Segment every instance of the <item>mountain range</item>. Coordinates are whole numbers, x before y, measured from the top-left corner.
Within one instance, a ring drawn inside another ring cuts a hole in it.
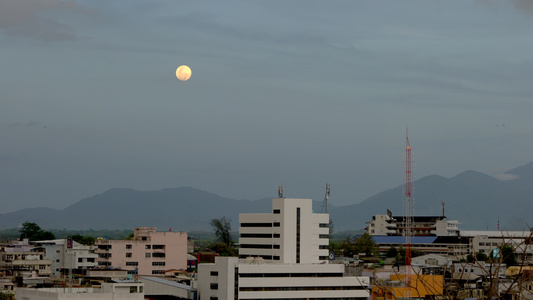
[[[271,212],[271,199],[249,200],[240,200],[225,198],[212,193],[188,187],[180,187],[153,191],[139,191],[131,189],[116,188],[80,201],[62,210],[41,207],[24,209],[10,213],[0,214],[0,229],[16,228],[26,221],[37,223],[43,228],[64,228],[81,230],[86,229],[130,229],[143,226],[153,226],[163,230],[171,229],[175,231],[211,231],[209,223],[212,218],[227,217],[231,219],[234,231],[238,228],[238,213]],[[459,229],[470,230],[527,230],[533,222],[533,162],[506,172],[510,180],[502,181],[488,175],[474,171],[466,171],[450,178],[434,175],[427,176],[415,181],[415,192],[414,211],[416,216],[440,216],[444,214],[449,220],[459,220]],[[359,203],[345,206],[334,206],[328,203],[328,209],[336,231],[359,230],[376,214],[384,214],[389,210],[395,215],[402,215],[403,186],[399,186],[379,193]],[[322,201],[314,201],[315,212],[322,207]]]

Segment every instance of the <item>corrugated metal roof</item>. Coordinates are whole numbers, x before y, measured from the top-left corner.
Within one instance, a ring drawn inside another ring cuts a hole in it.
[[[406,237],[402,236],[372,236],[373,239],[375,243],[380,244],[405,244],[405,241]],[[434,242],[437,238],[436,236],[414,236],[412,237],[411,238],[411,244],[430,244]]]
[[[147,280],[163,284],[179,288],[184,289],[190,291],[194,291],[195,289],[185,284],[180,283],[173,281],[168,280],[158,277],[140,277],[142,278],[140,279]]]

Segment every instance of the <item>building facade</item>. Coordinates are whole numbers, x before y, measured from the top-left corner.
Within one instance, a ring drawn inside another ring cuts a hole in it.
[[[94,251],[95,246],[87,246],[68,239],[55,239],[57,240],[38,241],[33,243],[38,247],[42,248],[45,253],[45,258],[52,261],[52,276],[61,276],[61,269],[91,269],[98,266],[97,260],[98,256]]]
[[[52,261],[45,258],[45,253],[29,244],[28,240],[24,239],[23,241],[15,241],[6,244],[0,245],[0,272],[1,272],[8,276],[20,276],[24,277],[37,276],[52,276]]]
[[[449,220],[444,216],[413,216],[412,219],[411,231],[413,236],[459,236],[460,232],[458,226],[459,222],[456,220]],[[388,209],[386,215],[377,215],[373,216],[371,221],[368,222],[369,225],[366,229],[368,234],[375,236],[400,236],[404,235],[406,224],[406,220],[404,216],[393,216],[391,212]]]
[[[313,213],[311,199],[278,198],[273,200],[273,208],[271,213],[239,214],[240,225],[239,230],[239,254],[240,258],[253,257],[260,257],[269,262],[290,263],[294,264],[301,263],[319,263],[327,261],[328,257],[329,235],[329,215]]]
[[[170,269],[187,270],[187,232],[157,232],[156,227],[141,227],[135,229],[134,234],[131,240],[106,240],[98,239],[96,242],[97,249],[95,251],[98,256],[97,262],[100,267],[106,267],[117,268],[128,270],[128,274],[134,274],[150,276],[153,275],[162,275],[166,270]]]
[[[252,299],[368,299],[368,294],[369,277],[346,276],[345,264],[329,264],[327,246],[329,242],[329,215],[312,213],[312,199],[273,198],[273,208],[271,213],[257,214],[241,214],[239,218],[240,248],[238,257],[215,257],[215,263],[203,263],[198,265],[198,291],[199,299],[219,300]]]

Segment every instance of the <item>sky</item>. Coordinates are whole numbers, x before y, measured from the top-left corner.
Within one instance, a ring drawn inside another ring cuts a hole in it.
[[[278,186],[282,184],[285,197],[323,199],[327,182],[331,185],[330,204],[337,206],[358,203],[379,192],[402,184],[407,127],[413,154],[413,172],[415,179],[434,174],[449,177],[471,169],[504,179],[504,171],[532,162],[533,144],[533,1],[523,0],[314,1],[310,0],[272,1],[120,1],[0,0],[0,214],[30,207],[62,208],[112,188],[130,188],[143,191],[189,186],[234,199],[252,200],[277,197]],[[192,76],[187,82],[176,79],[175,70],[181,64],[192,68]]]

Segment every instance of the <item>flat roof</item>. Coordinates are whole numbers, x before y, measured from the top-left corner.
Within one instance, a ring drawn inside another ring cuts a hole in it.
[[[406,237],[404,236],[372,236],[372,238],[376,244],[406,244]],[[412,236],[411,239],[411,244],[430,244],[434,242],[437,238],[436,236]]]
[[[147,280],[175,287],[183,289],[190,291],[194,291],[195,289],[188,285],[169,280],[158,277],[147,277],[141,276],[142,281],[143,280]]]

